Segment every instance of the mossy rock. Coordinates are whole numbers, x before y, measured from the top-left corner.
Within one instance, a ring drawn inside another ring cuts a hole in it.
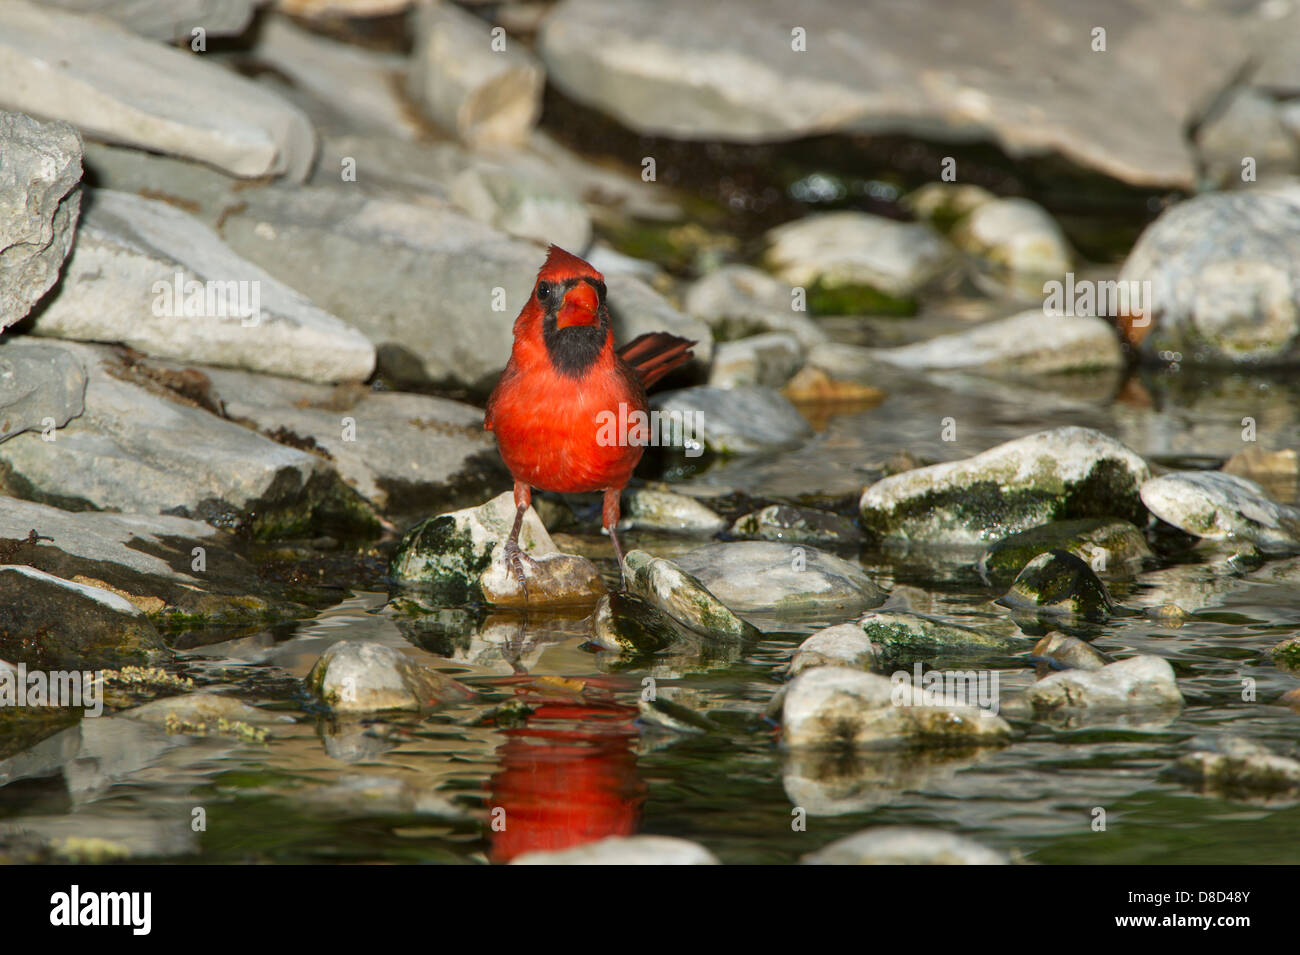
[[[1008,586],[1032,558],[1046,551],[1059,549],[1075,554],[1100,573],[1118,573],[1135,570],[1145,558],[1153,556],[1141,530],[1127,521],[1098,518],[1083,518],[1073,520],[1057,521],[1008,536],[990,547],[980,559],[979,568],[982,575],[991,585]]]
[[[1016,578],[1010,589],[998,602],[1013,609],[1073,615],[1095,622],[1105,621],[1112,615],[1115,605],[1104,584],[1088,564],[1070,552],[1057,549],[1040,554],[1031,560]]]

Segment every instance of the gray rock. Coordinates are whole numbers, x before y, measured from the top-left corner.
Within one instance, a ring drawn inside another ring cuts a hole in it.
[[[905,2],[849,6],[827,2],[804,4],[795,20],[780,0],[717,2],[706,7],[680,0],[647,6],[631,0],[565,0],[543,22],[539,48],[551,81],[569,96],[606,112],[635,131],[695,140],[781,141],[843,129],[950,139],[993,138],[1012,156],[1059,153],[1075,163],[1137,185],[1192,187],[1196,175],[1184,131],[1243,69],[1252,52],[1240,22],[1219,9],[1193,11],[1149,0],[1091,8],[1041,4],[1008,19],[996,2],[921,7]],[[1091,31],[1101,23],[1107,29],[1107,49],[1093,53]],[[791,26],[806,30],[806,51],[794,49]],[[989,50],[1010,51],[993,63]]]
[[[411,659],[391,647],[367,641],[348,640],[334,644],[323,653],[307,677],[306,682],[310,692],[339,713],[364,713],[401,710],[423,711],[469,700],[475,695],[451,677]]]
[[[0,112],[0,153],[5,159],[0,171],[0,331],[23,318],[54,284],[71,244],[79,213],[82,145],[76,130],[64,123],[42,124],[25,115]]]
[[[126,816],[122,811],[96,807],[90,810],[66,815],[31,815],[10,817],[0,824],[0,844],[18,837],[29,839],[42,846],[64,864],[97,864],[121,862],[128,859],[151,859],[193,855],[198,851],[199,839],[191,827],[192,816],[174,811],[170,817],[155,818],[138,811]]]
[[[1059,225],[1040,205],[1028,199],[1016,197],[997,199],[981,203],[958,222],[949,236],[957,247],[977,258],[983,267],[980,272],[989,274],[997,286],[1006,286],[1028,297],[1036,297],[1045,281],[1060,279],[1071,267],[1073,256],[1068,242]]]
[[[900,203],[919,218],[929,221],[942,231],[946,231],[978,207],[998,199],[995,194],[978,185],[954,182],[937,181],[927,183],[901,198]]]
[[[853,545],[861,542],[864,536],[851,520],[835,513],[811,508],[787,505],[771,505],[742,516],[731,525],[730,534],[738,538],[800,543],[839,545]]]
[[[427,4],[420,7],[416,16],[416,34],[409,86],[436,124],[474,147],[518,145],[525,140],[540,116],[545,71],[524,45],[505,36],[491,37],[489,24],[477,17],[450,4]]]
[[[813,432],[807,421],[790,401],[772,389],[757,387],[722,388],[699,386],[657,394],[651,397],[651,407],[670,416],[675,422],[679,415],[686,438],[695,439],[686,446],[687,453],[697,453],[703,447],[720,454],[747,454],[785,448],[811,437]]]
[[[35,345],[8,349],[0,342],[0,443],[24,431],[62,427],[84,410],[85,370],[73,356],[60,348]]]
[[[792,335],[805,349],[827,341],[827,334],[803,311],[796,310],[792,286],[752,266],[732,264],[724,266],[699,278],[685,290],[684,305],[687,313],[707,323],[720,340],[737,339],[759,332],[786,333]]]
[[[961,544],[993,540],[1056,520],[1085,517],[1118,517],[1144,524],[1146,512],[1137,492],[1150,473],[1143,459],[1118,442],[1095,430],[1065,426],[1011,441],[967,459],[918,468],[885,478],[865,489],[860,502],[861,519],[868,530],[882,537]]]
[[[1152,553],[1141,530],[1129,522],[1099,518],[1086,518],[1077,520],[1057,521],[1007,536],[990,547],[978,558],[977,569],[985,581],[997,585],[1008,585],[1035,556],[1050,550],[1066,550],[1083,560],[1099,575],[1117,576],[1130,574],[1140,569],[1142,564]]]
[[[482,596],[480,578],[490,565],[500,561],[501,553],[514,522],[516,511],[512,493],[506,492],[479,506],[433,516],[417,524],[403,537],[391,561],[390,574],[398,581],[419,585],[451,603],[467,602]],[[526,512],[519,539],[520,548],[535,558],[558,552],[535,510]]]
[[[88,341],[120,341],[151,356],[237,367],[319,381],[366,379],[376,364],[374,349],[363,334],[321,309],[224,245],[218,236],[195,218],[163,202],[111,191],[99,191],[87,201],[75,250],[67,265],[66,280],[33,325],[36,334]]]
[[[468,497],[479,497],[506,477],[491,437],[482,427],[483,413],[479,408],[444,398],[347,387],[337,389],[291,379],[212,368],[203,369],[229,417],[250,422],[264,433],[275,433],[282,429],[323,449],[344,481],[381,509],[407,511],[463,502]]]
[[[982,324],[968,330],[940,336],[911,345],[870,350],[870,358],[886,364],[907,369],[943,371],[960,370],[1011,377],[1017,377],[1123,368],[1125,361],[1118,338],[1108,322],[1098,317],[1045,315],[1040,308]]]
[[[1195,740],[1193,751],[1179,758],[1173,768],[1174,774],[1197,784],[1202,790],[1227,795],[1267,795],[1300,792],[1300,760],[1275,753],[1263,745],[1242,737],[1220,737],[1209,740]]]
[[[1015,610],[1028,610],[1036,613],[1067,614],[1098,622],[1109,619],[1115,606],[1104,584],[1087,563],[1068,551],[1052,550],[1037,555],[1026,564],[1012,584],[1010,590],[997,601]]]
[[[677,565],[691,574],[728,606],[738,611],[761,611],[781,613],[831,610],[848,613],[881,605],[886,596],[857,565],[811,547],[772,542],[730,542],[708,545],[677,557]]]
[[[1098,670],[1115,660],[1079,638],[1067,636],[1057,631],[1052,631],[1038,641],[1033,648],[1033,654],[1051,661],[1060,668],[1069,668],[1085,670]]]
[[[808,637],[798,646],[787,667],[788,674],[792,678],[809,669],[822,666],[836,666],[868,670],[877,662],[878,652],[871,640],[858,625],[851,623],[837,625],[820,630]]]
[[[1143,233],[1122,267],[1120,281],[1150,282],[1151,324],[1134,331],[1145,334],[1140,347],[1146,356],[1176,353],[1180,362],[1244,365],[1291,365],[1300,357],[1300,207],[1300,185],[1290,182],[1273,185],[1261,184],[1240,192],[1203,194],[1165,210]]]
[[[751,386],[778,388],[786,384],[802,365],[804,352],[797,339],[792,334],[773,332],[733,341],[718,343],[715,348],[708,384],[713,387],[728,388]]]
[[[1180,708],[1184,703],[1172,667],[1164,658],[1151,655],[1138,655],[1091,670],[1071,669],[1051,674],[1001,704],[1001,713],[1020,718],[1047,718],[1077,714],[1111,714],[1123,712]]]
[[[1244,184],[1244,159],[1254,159],[1253,175],[1260,179],[1273,175],[1294,173],[1300,165],[1300,144],[1284,123],[1281,110],[1272,98],[1256,90],[1243,87],[1233,92],[1219,110],[1199,126],[1195,137],[1197,149],[1206,175],[1216,186],[1229,188]]]
[[[246,192],[246,208],[230,213],[224,226],[225,239],[235,250],[291,287],[310,294],[313,301],[362,331],[377,346],[381,370],[396,383],[488,390],[510,356],[513,321],[530,294],[545,251],[530,244],[506,237],[432,197],[419,203],[372,197],[337,186],[300,189],[265,189]],[[665,330],[701,341],[695,352],[703,362],[709,358],[707,327],[675,311],[658,295],[633,276],[607,277],[611,315],[617,340],[623,343],[645,331]]]
[[[192,30],[201,27],[209,37],[240,35],[252,21],[255,7],[264,0],[48,0],[47,5],[78,13],[94,14],[112,19],[136,34],[160,41],[192,40]]]
[[[360,131],[412,140],[421,137],[425,126],[396,93],[408,66],[404,56],[371,51],[353,44],[340,43],[302,29],[284,16],[266,15],[259,22],[255,41],[250,50],[238,54],[273,67],[273,75],[288,78],[281,93],[302,107],[322,129],[344,132]],[[340,174],[340,165],[321,159],[321,166],[328,165],[336,179]],[[359,161],[358,182],[369,172]]]
[[[1278,503],[1268,498],[1263,488],[1254,481],[1228,473],[1208,471],[1179,471],[1149,480],[1141,486],[1142,501],[1156,517],[1188,533],[1211,540],[1237,540],[1251,542],[1268,551],[1291,551],[1300,546],[1300,509]]]
[[[0,444],[0,486],[9,494],[74,509],[107,509],[146,514],[173,514],[206,520],[223,527],[242,526],[261,538],[305,533],[319,523],[340,523],[356,530],[374,529],[375,517],[369,506],[341,481],[323,457],[280,444],[210,412],[137,365],[127,363],[109,348],[64,342],[58,344],[86,368],[85,412],[47,440],[39,433],[24,433]],[[27,344],[13,340],[5,345],[6,353]]]
[[[658,488],[645,487],[624,491],[618,530],[637,529],[706,537],[714,535],[726,527],[725,519],[695,498]]]
[[[314,182],[321,185],[339,183],[346,162],[355,162],[356,184],[373,195],[409,200],[412,191],[448,200],[477,220],[513,236],[545,244],[553,243],[567,249],[585,250],[591,239],[591,218],[584,204],[567,182],[544,161],[520,151],[483,153],[449,142],[432,143],[407,141],[390,135],[360,134],[326,137]]]
[[[765,261],[772,270],[793,286],[809,287],[820,282],[825,287],[866,286],[891,296],[906,297],[953,267],[955,255],[953,248],[928,225],[903,223],[866,213],[847,211],[811,215],[777,227],[768,232]]]
[[[26,565],[0,565],[0,653],[7,659],[44,669],[90,669],[161,661],[168,653],[157,631],[144,613],[122,596],[97,587],[69,581]]]
[[[979,650],[1008,651],[1019,646],[1018,633],[1014,627],[991,625],[981,629],[951,623],[933,616],[900,610],[879,610],[866,613],[855,624],[885,656],[913,658],[917,653],[924,654],[954,650]]]
[[[1009,863],[1004,855],[987,848],[972,840],[956,834],[914,827],[877,827],[834,841],[820,850],[803,857],[804,864],[832,865],[1004,865]]]
[[[546,851],[540,850],[520,854],[510,861],[510,865],[718,865],[718,859],[704,847],[684,839],[663,836],[641,835],[637,836],[612,836],[567,849]]]
[[[836,666],[821,666],[805,671],[787,686],[782,707],[783,738],[788,747],[852,749],[912,745],[999,744],[1009,735],[1010,727],[996,714],[945,694],[926,693],[908,683],[902,684],[877,674]]]
[[[640,550],[632,550],[625,555],[628,589],[688,629],[712,638],[730,641],[740,641],[757,637],[758,629],[739,617],[727,603],[717,597],[706,585],[676,563],[663,558],[658,558]]]
[[[300,182],[310,170],[316,146],[314,132],[307,117],[251,81],[195,56],[136,36],[108,20],[43,8],[18,0],[0,6],[0,72],[14,79],[0,87],[0,107],[67,121],[85,136],[199,160],[241,177],[284,176]]]

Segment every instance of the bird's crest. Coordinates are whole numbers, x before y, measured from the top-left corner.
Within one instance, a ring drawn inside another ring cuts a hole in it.
[[[538,273],[538,278],[554,282],[561,282],[573,278],[588,278],[603,282],[603,276],[586,261],[555,245],[549,245],[547,258]]]

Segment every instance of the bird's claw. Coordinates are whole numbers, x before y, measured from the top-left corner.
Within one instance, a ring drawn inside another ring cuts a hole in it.
[[[523,571],[523,564],[525,560],[534,570],[539,566],[538,562],[520,548],[516,541],[509,540],[504,544],[503,555],[508,562],[521,589],[526,603],[531,599],[525,575]]]

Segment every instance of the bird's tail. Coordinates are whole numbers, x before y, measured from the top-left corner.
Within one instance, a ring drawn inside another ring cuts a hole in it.
[[[641,335],[621,347],[618,351],[619,356],[635,371],[642,384],[646,389],[675,369],[689,361],[693,356],[691,349],[696,342],[664,332],[653,332]]]

